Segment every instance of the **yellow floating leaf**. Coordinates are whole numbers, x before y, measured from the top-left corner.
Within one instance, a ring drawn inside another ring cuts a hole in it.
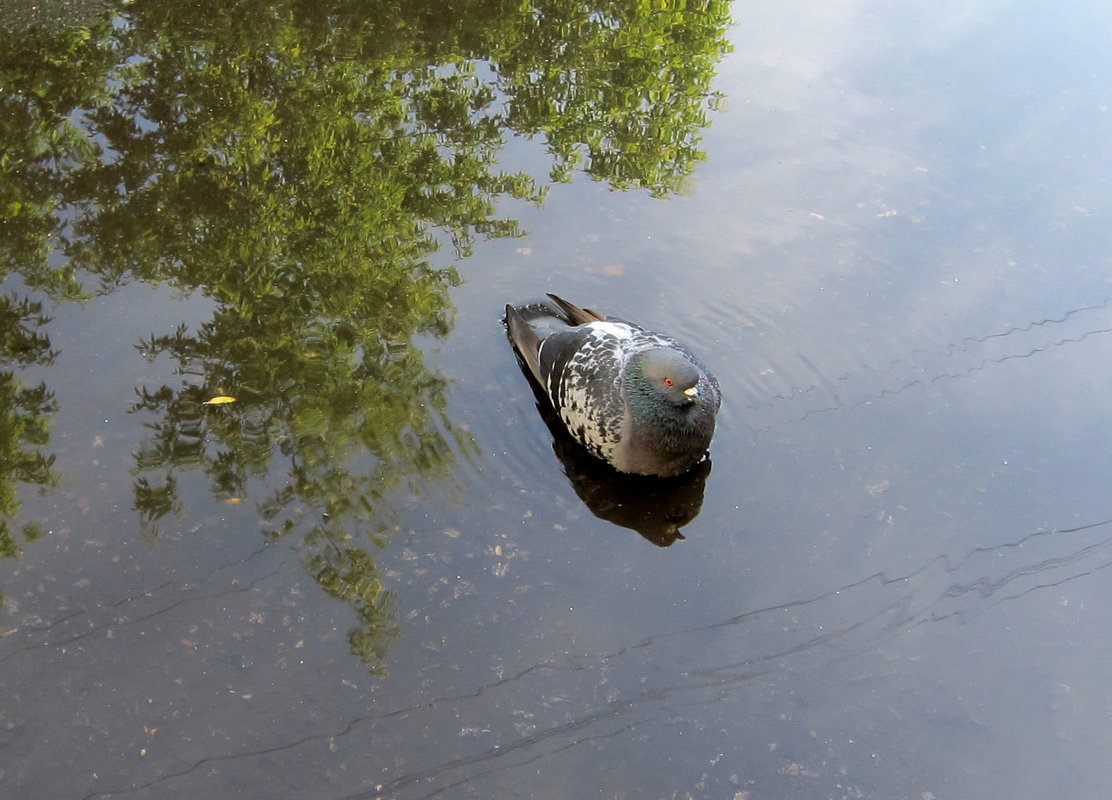
[[[236,402],[236,398],[228,396],[216,396],[202,403],[205,405],[216,405]]]

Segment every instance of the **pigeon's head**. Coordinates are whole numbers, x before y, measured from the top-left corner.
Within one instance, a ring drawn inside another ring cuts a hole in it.
[[[664,346],[647,350],[633,357],[628,364],[626,385],[630,428],[618,468],[624,471],[650,475],[669,476],[685,471],[702,459],[713,435],[720,396],[716,382],[691,355],[681,348]]]
[[[701,403],[707,399],[700,394],[706,392],[702,385],[703,372],[680,351],[670,347],[659,347],[647,351],[641,355],[639,367],[648,391],[660,399],[677,408],[683,408]]]

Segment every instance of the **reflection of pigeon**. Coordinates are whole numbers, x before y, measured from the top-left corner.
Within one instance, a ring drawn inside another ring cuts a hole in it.
[[[544,304],[506,309],[506,317],[512,342],[572,436],[594,454],[623,472],[661,476],[677,475],[703,459],[713,434],[720,397],[718,384],[692,353],[674,339],[656,334],[630,323],[578,307],[550,294],[559,311]]]
[[[685,539],[681,529],[694,520],[701,510],[706,482],[711,470],[710,458],[704,459],[683,474],[666,478],[659,478],[619,473],[592,456],[571,437],[538,387],[536,391],[538,408],[553,436],[553,448],[575,492],[595,517],[638,532],[647,540],[660,547],[668,547],[678,539]]]
[[[701,510],[707,478],[711,470],[711,459],[704,459],[683,474],[664,479],[618,473],[579,449],[580,459],[563,459],[562,463],[576,493],[595,517],[637,531],[647,540],[660,547],[668,547],[678,539],[686,539],[681,529],[693,521]],[[571,465],[580,465],[589,460],[594,468],[576,473]],[[609,471],[609,476],[600,475],[603,470]]]

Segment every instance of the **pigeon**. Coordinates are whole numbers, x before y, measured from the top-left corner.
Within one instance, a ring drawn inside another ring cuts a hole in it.
[[[572,436],[591,453],[623,473],[666,477],[684,473],[704,458],[710,444],[721,399],[718,382],[686,347],[676,340],[614,317],[607,317],[548,294],[559,310],[545,304],[520,307],[506,306],[506,321],[513,346]]]

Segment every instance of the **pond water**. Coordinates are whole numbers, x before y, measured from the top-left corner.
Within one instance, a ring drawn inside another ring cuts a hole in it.
[[[1112,786],[1112,644],[1106,617],[1112,602],[1112,223],[1112,6],[1081,2],[794,3],[614,4],[167,3],[43,5],[7,20],[3,72],[3,428],[0,438],[0,796],[16,798],[735,798],[1098,798]],[[549,292],[682,338],[718,376],[725,400],[708,464],[663,488],[616,478],[551,434],[504,335],[502,308]]]

